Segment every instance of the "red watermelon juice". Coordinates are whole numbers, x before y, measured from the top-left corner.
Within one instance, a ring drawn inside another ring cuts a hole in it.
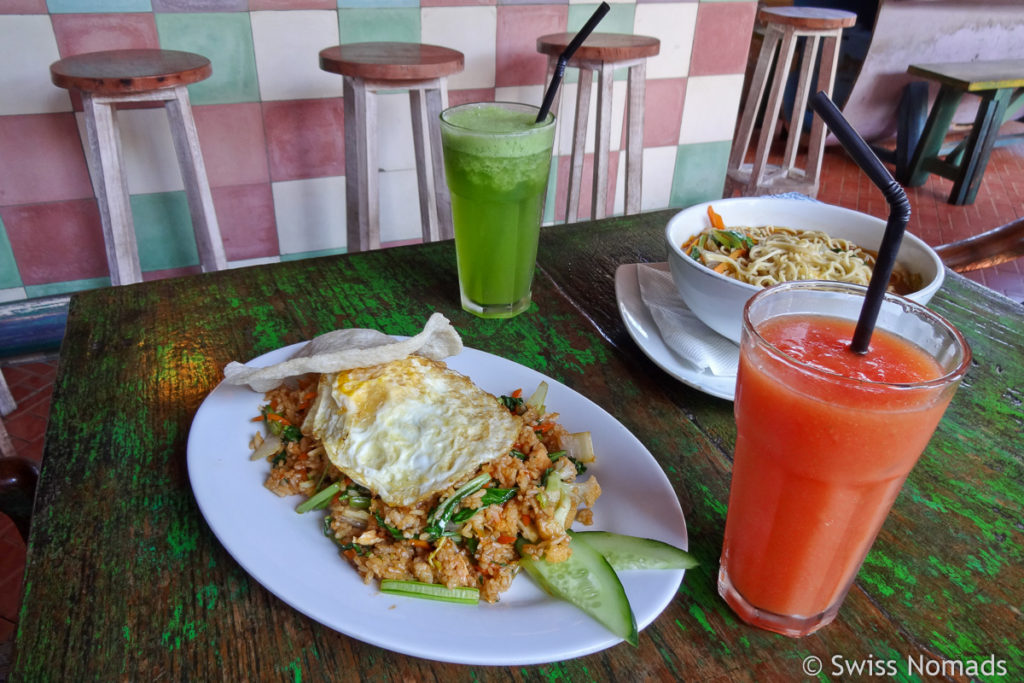
[[[718,591],[744,622],[791,636],[807,635],[832,621],[909,472],[929,442],[970,360],[970,350],[957,331],[942,319],[903,297],[888,297],[867,354],[858,356],[849,349],[864,288],[832,283],[790,283],[759,294],[748,305],[745,316],[735,403],[737,437]]]

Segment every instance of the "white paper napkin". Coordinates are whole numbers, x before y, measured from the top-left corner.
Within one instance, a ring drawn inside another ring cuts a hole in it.
[[[666,345],[683,360],[699,371],[706,371],[717,376],[735,376],[738,368],[738,345],[719,334],[700,321],[681,299],[666,264],[637,264],[637,274],[642,300],[650,312]]]

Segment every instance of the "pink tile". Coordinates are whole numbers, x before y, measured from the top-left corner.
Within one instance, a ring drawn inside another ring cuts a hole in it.
[[[0,116],[0,206],[93,197],[93,191],[75,118],[72,113]]]
[[[34,285],[108,276],[106,255],[98,207],[94,199],[0,207],[0,212],[24,285]]]
[[[478,89],[449,90],[449,106],[453,106],[475,102],[493,102],[495,99],[495,88],[482,88]]]
[[[249,0],[249,10],[281,10],[314,9],[337,9],[338,5],[337,0]]]
[[[0,0],[0,14],[46,14],[48,11],[46,0]]]
[[[269,159],[270,177],[275,181],[344,175],[344,120],[343,103],[341,98],[311,100],[269,101],[262,104]]]
[[[547,57],[537,52],[536,41],[538,36],[565,30],[569,7],[556,5],[529,5],[525,6],[501,6],[497,8],[496,63],[496,83],[497,87],[545,84]]]
[[[51,19],[59,51],[62,57],[96,51],[119,49],[159,48],[160,44],[153,13],[146,13],[100,14],[52,14]]]
[[[757,7],[754,2],[701,2],[698,8],[695,33],[690,65],[689,75],[693,76],[744,73],[746,66],[751,34]]]
[[[555,217],[556,222],[566,221],[567,206],[569,175],[571,159],[569,155],[556,157],[558,174],[556,182]],[[587,220],[591,215],[591,207],[593,200],[593,154],[587,153],[584,157],[580,195],[580,220]],[[615,191],[620,155],[614,152],[609,155],[608,169],[609,181],[607,192],[606,215],[612,215],[614,208]]]
[[[670,146],[678,144],[683,104],[685,96],[686,78],[648,80],[646,84],[644,119],[644,147]]]
[[[214,188],[212,192],[226,254],[229,261],[275,256],[280,252],[277,234],[272,193],[270,183]]]
[[[194,106],[193,110],[205,164],[211,187],[265,183],[269,181],[266,141],[264,133],[262,110],[259,103]]]

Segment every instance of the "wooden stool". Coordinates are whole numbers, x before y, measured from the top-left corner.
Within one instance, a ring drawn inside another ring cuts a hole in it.
[[[166,110],[188,201],[201,264],[204,272],[226,268],[226,260],[186,86],[207,79],[213,71],[209,60],[199,55],[177,51],[142,49],[95,52],[68,57],[51,64],[51,80],[56,86],[81,92],[88,143],[87,157],[100,210],[112,285],[140,282],[142,278],[116,117],[116,105],[131,102],[162,102]]]
[[[320,69],[343,76],[347,213],[347,247],[350,252],[380,248],[378,168],[378,138],[376,92],[382,89],[404,88],[409,90],[419,194],[423,241],[453,238],[450,201],[445,180],[440,136],[439,115],[447,105],[447,76],[461,71],[464,66],[464,55],[458,51],[434,45],[390,42],[369,42],[327,47],[319,53]]]
[[[841,31],[856,24],[856,14],[845,11],[819,8],[782,6],[761,8],[758,13],[758,21],[766,25],[763,44],[752,77],[728,164],[725,196],[730,196],[738,189],[744,196],[795,191],[814,197],[817,193],[826,133],[824,123],[817,115],[812,121],[805,169],[795,168],[797,150],[803,127],[807,101],[820,45],[821,59],[817,74],[816,89],[831,96],[837,68]],[[805,38],[796,93],[783,160],[780,166],[770,166],[767,162],[797,41],[801,37]],[[775,66],[753,164],[745,163],[757,115],[763,104],[768,84],[770,67],[774,60]]]
[[[605,218],[608,192],[608,160],[610,147],[613,74],[616,67],[628,67],[626,120],[626,161],[625,214],[639,213],[641,206],[644,105],[646,78],[646,58],[659,54],[661,41],[652,37],[626,34],[592,33],[580,46],[567,64],[580,70],[576,103],[567,203],[566,220],[571,222],[579,219],[580,197],[593,73],[598,72],[598,88],[593,181],[592,218]],[[537,51],[548,56],[547,82],[551,81],[560,55],[576,35],[568,32],[541,36],[537,41]],[[557,110],[557,97],[551,109]]]

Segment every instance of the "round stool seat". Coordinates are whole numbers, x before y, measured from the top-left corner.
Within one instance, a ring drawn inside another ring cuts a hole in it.
[[[152,49],[132,49],[94,52],[67,57],[52,64],[50,68],[52,82],[59,87],[104,95],[144,92],[192,84],[206,79],[213,73],[209,59],[197,54],[180,51]]]
[[[391,42],[368,42],[341,45],[325,48],[319,54],[321,69],[332,73],[375,81],[420,81],[444,77],[461,71],[464,67],[464,56],[461,52],[440,46],[426,44]]]
[[[660,50],[660,40],[653,37],[628,34],[602,33],[591,33],[578,48],[570,62],[581,61],[593,61],[616,62],[645,58],[657,55]],[[541,36],[537,41],[537,49],[539,53],[557,57],[563,52],[576,35],[573,31]]]
[[[857,17],[855,13],[841,10],[827,8],[782,6],[761,8],[758,13],[758,21],[763,24],[770,23],[789,26],[806,30],[831,30],[851,27],[855,25]]]

